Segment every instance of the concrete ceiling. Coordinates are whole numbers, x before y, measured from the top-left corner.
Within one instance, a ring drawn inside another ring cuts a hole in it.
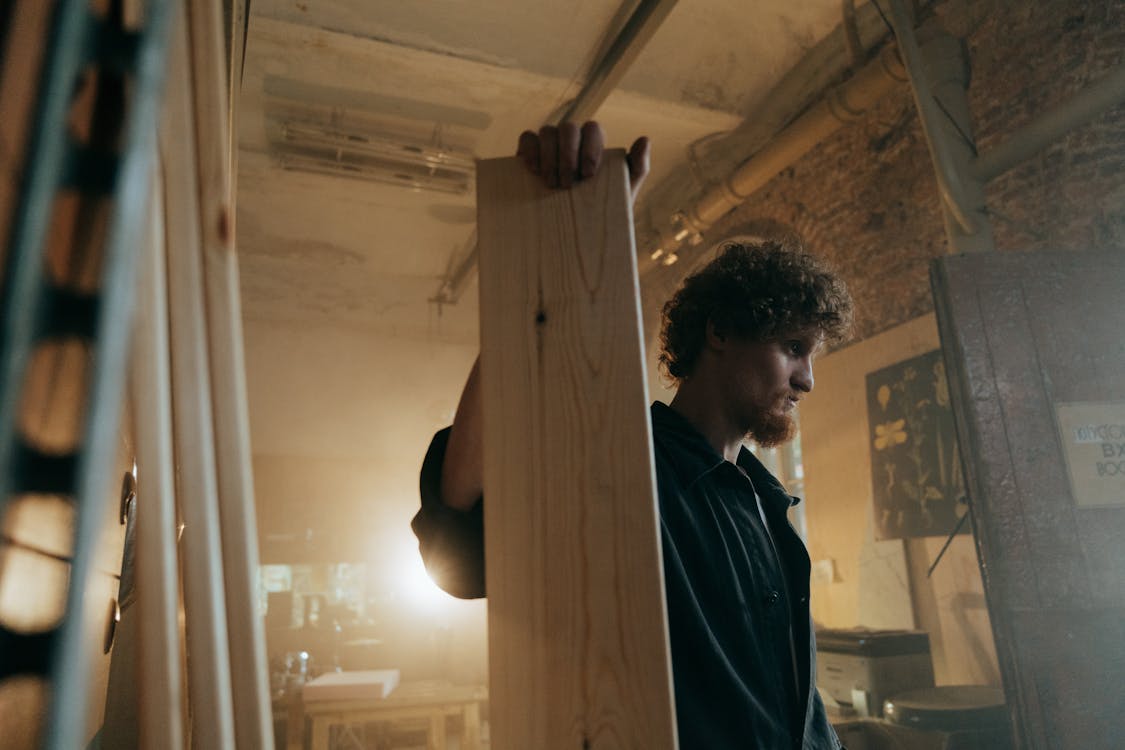
[[[473,196],[441,194],[280,169],[270,147],[267,112],[280,101],[387,126],[412,128],[419,139],[439,135],[481,158],[510,154],[517,132],[537,126],[575,94],[585,71],[626,14],[616,0],[556,3],[503,0],[427,0],[423,2],[352,0],[257,0],[252,3],[240,108],[239,245],[242,259],[245,315],[252,319],[353,325],[395,336],[433,336],[466,343],[474,341],[476,312],[471,291],[456,308],[439,311],[430,303],[444,274],[464,251],[473,227]],[[840,20],[838,0],[747,3],[736,0],[680,0],[598,115],[614,142],[623,144],[637,134],[650,134],[655,144],[653,183],[684,160],[688,144],[710,134],[732,129],[748,115],[771,85]]]
[[[459,387],[475,353],[477,337],[476,285],[470,284],[456,306],[431,302],[445,276],[465,254],[474,223],[474,194],[446,194],[280,168],[275,139],[279,111],[311,113],[324,121],[443,143],[482,158],[509,155],[520,130],[539,126],[576,94],[589,67],[631,11],[616,0],[585,0],[569,3],[505,0],[253,0],[239,108],[238,226],[253,444],[256,455],[329,456],[387,462],[387,493],[405,494],[404,513],[417,502],[410,495],[421,455],[432,431],[451,419]],[[613,144],[622,145],[641,133],[653,137],[653,184],[684,163],[691,143],[752,118],[767,91],[840,21],[840,0],[680,0],[619,86],[597,113]]]

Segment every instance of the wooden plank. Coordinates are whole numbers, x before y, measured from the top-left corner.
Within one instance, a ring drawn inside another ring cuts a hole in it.
[[[178,603],[179,593],[177,564],[167,303],[162,192],[158,189],[153,196],[148,240],[142,252],[142,274],[139,288],[131,379],[134,396],[138,471],[137,594],[140,622],[139,715],[140,747],[180,750],[183,746],[182,687],[178,625]],[[162,186],[162,177],[153,182]]]
[[[329,719],[322,717],[317,717],[312,720],[311,738],[311,750],[329,750],[329,740],[331,723]]]
[[[481,750],[480,706],[476,702],[465,705],[462,716],[461,750]]]
[[[296,695],[289,698],[286,714],[286,728],[285,732],[286,750],[303,750],[305,730],[306,725],[304,708],[300,696]]]
[[[239,270],[234,243],[235,214],[232,194],[230,96],[221,0],[190,0],[189,9],[195,132],[199,180],[200,235],[203,256],[208,352],[212,386],[209,416],[213,419],[215,441],[224,570],[237,746],[269,750],[274,747],[264,626],[257,610],[258,550],[240,302]]]
[[[161,152],[165,178],[166,238],[170,316],[175,453],[178,467],[176,488],[185,529],[182,539],[184,601],[188,652],[188,678],[192,738],[196,747],[230,748],[235,746],[227,623],[219,529],[217,486],[203,292],[199,189],[192,113],[193,109],[186,9],[180,6],[172,24],[165,114],[160,135]]]
[[[655,487],[631,214],[624,152],[607,152],[599,176],[568,191],[549,191],[514,158],[480,161],[477,175],[484,428],[486,556],[489,604],[490,682],[492,745],[500,750],[520,748],[611,750],[617,748],[665,749],[676,746]]]
[[[444,713],[436,712],[430,716],[430,726],[428,731],[427,744],[427,750],[446,750],[446,730]]]

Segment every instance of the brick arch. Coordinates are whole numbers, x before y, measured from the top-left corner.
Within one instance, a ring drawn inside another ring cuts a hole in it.
[[[756,217],[724,228],[722,234],[712,233],[714,241],[707,251],[694,254],[692,268],[684,270],[682,278],[690,274],[715,257],[722,246],[729,242],[741,241],[749,243],[765,241],[776,241],[788,248],[798,250],[808,250],[805,235],[796,227],[778,219],[767,217]]]

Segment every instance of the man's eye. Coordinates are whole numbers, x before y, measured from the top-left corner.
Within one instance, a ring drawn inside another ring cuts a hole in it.
[[[795,356],[800,356],[802,352],[802,347],[799,341],[791,341],[787,343],[787,349],[789,353]]]

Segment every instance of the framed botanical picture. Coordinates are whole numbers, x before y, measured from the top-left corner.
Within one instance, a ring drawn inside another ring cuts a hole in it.
[[[943,359],[939,349],[868,374],[866,379],[870,452],[875,511],[875,534],[877,539],[887,539],[950,535],[967,509],[961,464]]]

